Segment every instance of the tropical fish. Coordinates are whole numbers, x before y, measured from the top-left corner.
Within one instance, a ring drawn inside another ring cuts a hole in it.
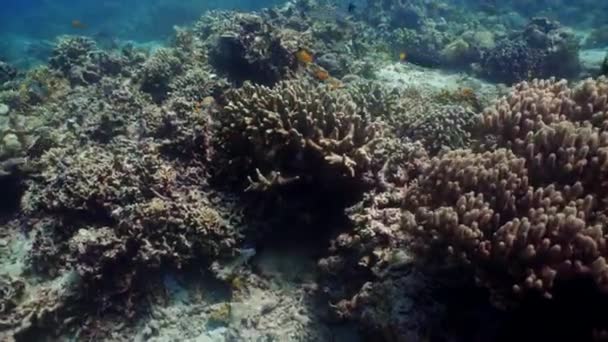
[[[399,53],[399,61],[401,62],[405,62],[407,58],[407,54],[406,52],[403,52]]]
[[[313,62],[313,55],[310,50],[304,48],[300,48],[295,54],[296,59],[301,63],[305,64],[309,64]]]
[[[86,29],[87,27],[88,26],[79,20],[75,19],[71,21],[71,27],[75,29]]]
[[[329,86],[330,90],[334,90],[343,88],[344,86],[343,82],[336,78],[332,77],[330,77],[327,82]]]
[[[321,81],[324,81],[330,78],[329,72],[319,66],[315,66],[312,71],[313,76],[317,79]]]

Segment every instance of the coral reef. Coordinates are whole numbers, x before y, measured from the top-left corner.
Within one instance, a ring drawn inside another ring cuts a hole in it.
[[[467,147],[470,143],[470,130],[475,124],[475,114],[474,109],[479,106],[474,94],[469,91],[459,91],[452,93],[445,91],[437,93],[430,91],[412,88],[402,91],[382,86],[375,82],[360,82],[353,85],[349,90],[362,108],[369,108],[368,112],[370,117],[378,119],[388,124],[395,136],[421,142],[428,152],[434,154],[445,148],[453,149]]]
[[[59,39],[55,47],[49,60],[49,64],[52,68],[61,72],[69,79],[72,84],[84,84],[97,83],[104,75],[115,75],[121,73],[127,61],[124,57],[117,54],[109,54],[98,49],[95,41],[90,38],[81,36],[64,36]]]
[[[576,279],[592,278],[598,290],[605,291],[605,234],[602,227],[606,224],[604,203],[605,121],[608,84],[605,78],[586,81],[570,90],[565,81],[537,81],[517,85],[510,94],[485,112],[482,119],[482,129],[493,138],[484,146],[492,152],[454,151],[433,159],[417,183],[404,194],[404,206],[408,212],[403,225],[416,236],[415,246],[426,251],[431,250],[451,256],[474,269],[480,284],[493,290],[497,298],[534,292],[550,297],[556,283]]]
[[[22,296],[24,291],[25,285],[22,281],[14,279],[11,277],[3,274],[0,278],[0,292],[2,295],[2,299],[0,302],[0,314],[5,314],[11,310],[18,305],[18,299]]]
[[[263,191],[293,183],[318,184],[322,186],[339,188],[361,178],[370,166],[372,149],[381,132],[362,115],[355,104],[347,94],[331,93],[323,86],[316,86],[307,82],[282,82],[271,88],[246,84],[240,90],[227,93],[227,104],[217,115],[219,129],[215,135],[219,169],[228,176],[249,177],[250,181],[249,189]]]
[[[152,56],[146,60],[141,69],[141,87],[142,91],[149,93],[156,102],[160,102],[166,98],[170,89],[170,84],[175,77],[181,73],[182,69],[182,61],[176,50],[169,48],[159,48]]]
[[[533,18],[523,30],[498,42],[496,47],[484,53],[481,62],[483,74],[492,79],[500,82],[504,82],[509,84],[534,78],[563,77],[571,77],[576,76],[580,68],[578,53],[580,44],[574,34],[569,30],[563,27],[558,23],[545,18]]]
[[[466,11],[459,5],[423,0],[371,0],[346,6],[329,1],[297,0],[261,12],[209,11],[191,27],[177,27],[167,45],[141,48],[134,43],[114,42],[111,51],[89,37],[61,36],[46,65],[21,73],[0,61],[0,295],[0,340],[76,339],[125,341],[134,340],[359,340],[351,325],[357,325],[362,336],[373,341],[430,340],[496,340],[491,328],[473,326],[472,311],[491,327],[503,325],[503,316],[494,316],[486,295],[503,308],[549,302],[562,309],[564,294],[578,294],[580,281],[592,288],[586,294],[604,304],[608,287],[605,245],[608,79],[591,79],[570,88],[566,81],[545,80],[518,84],[495,102],[489,101],[506,88],[474,78],[472,70],[494,81],[509,83],[540,76],[579,76],[579,40],[572,31],[549,19],[533,18],[528,24],[519,13],[491,13],[493,7],[477,3]],[[496,6],[506,12],[523,8],[523,3]],[[599,44],[599,33],[588,37],[588,44]],[[586,325],[602,330],[599,318]]]
[[[417,339],[428,338],[423,329],[442,323],[430,318],[449,309],[447,301],[432,306],[418,309],[415,298],[437,298],[433,290],[442,270],[456,268],[459,276],[450,273],[448,282],[457,288],[459,281],[466,285],[466,274],[473,274],[478,285],[490,290],[494,304],[500,307],[531,305],[527,299],[537,296],[559,301],[570,296],[576,297],[579,283],[589,282],[596,302],[605,294],[605,215],[604,134],[608,81],[602,78],[586,81],[570,89],[565,81],[551,80],[520,84],[480,115],[474,137],[479,139],[472,149],[448,151],[430,159],[421,145],[409,147],[412,153],[394,161],[400,168],[390,170],[379,187],[367,193],[362,201],[347,211],[354,228],[333,238],[328,256],[320,260],[319,265],[326,278],[326,291],[338,317],[360,320],[373,331],[384,332],[386,341],[407,337]],[[581,325],[580,335],[602,327],[602,322],[596,321]],[[435,274],[432,280],[416,274],[416,270],[423,270],[426,275]],[[386,293],[397,293],[389,303],[384,300]],[[402,302],[408,309],[398,309]],[[409,284],[406,292],[402,284]]]
[[[223,27],[212,48],[209,52],[209,60],[211,65],[227,76],[229,80],[240,84],[247,80],[266,85],[272,85],[284,78],[298,66],[294,55],[298,48],[306,44],[298,33],[292,30],[284,30],[274,27],[270,22],[259,16],[251,14],[237,14],[232,17],[227,27]]]

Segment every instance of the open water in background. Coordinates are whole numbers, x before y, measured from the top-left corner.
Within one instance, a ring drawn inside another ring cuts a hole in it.
[[[175,25],[186,25],[198,19],[205,10],[218,9],[248,11],[257,10],[286,2],[286,0],[2,0],[0,7],[0,58],[8,61],[20,67],[25,67],[45,62],[57,36],[67,34],[86,35],[94,38],[100,43],[115,41],[131,41],[144,45],[160,44],[170,36]],[[475,8],[496,8],[496,13],[517,12],[524,24],[530,16],[540,15],[559,20],[565,25],[581,28],[590,28],[608,24],[608,15],[600,16],[592,14],[604,11],[608,12],[608,0],[510,0],[506,1],[490,0],[427,0],[433,2]],[[342,8],[347,8],[350,3],[355,4],[359,10],[364,8],[367,0],[316,0],[335,3]],[[86,27],[75,28],[72,24],[76,20]]]
[[[170,36],[175,25],[186,25],[198,19],[204,11],[214,9],[237,9],[243,11],[256,10],[278,4],[283,0],[1,0],[0,5],[0,57],[22,67],[44,62],[55,38],[65,34],[87,35],[102,41],[121,40],[119,41],[131,40],[143,44],[163,41]],[[85,27],[75,28],[71,23],[78,20]]]

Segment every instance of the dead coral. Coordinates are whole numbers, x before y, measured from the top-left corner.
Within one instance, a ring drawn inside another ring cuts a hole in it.
[[[74,257],[73,263],[75,268],[81,276],[91,276],[99,280],[103,274],[103,269],[109,264],[114,263],[126,254],[126,247],[123,241],[118,238],[113,230],[107,227],[100,228],[84,228],[79,230],[69,241],[69,247]]]
[[[43,337],[41,331],[59,331],[72,323],[79,312],[81,308],[78,303],[79,296],[74,289],[75,277],[67,275],[55,282],[46,286],[38,287],[25,298],[18,303],[12,310],[0,319],[0,339],[7,341],[24,341],[37,340]]]

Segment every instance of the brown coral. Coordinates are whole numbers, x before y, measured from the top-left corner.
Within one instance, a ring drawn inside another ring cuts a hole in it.
[[[216,137],[216,145],[219,157],[223,158],[219,165],[232,170],[232,174],[248,174],[252,180],[252,189],[266,189],[275,185],[282,185],[296,181],[307,182],[320,182],[328,185],[337,182],[359,178],[368,169],[371,162],[371,151],[380,133],[377,126],[370,124],[347,94],[328,93],[325,88],[312,85],[306,82],[282,82],[273,88],[248,84],[241,89],[228,94],[228,103],[217,116],[218,130]]]
[[[572,89],[564,81],[536,81],[517,85],[509,96],[503,98],[481,116],[482,131],[493,137],[495,151],[483,152],[489,145],[482,146],[480,152],[454,151],[432,160],[423,174],[406,192],[404,200],[405,214],[404,224],[416,237],[415,245],[421,251],[446,253],[474,268],[481,284],[499,293],[537,291],[550,298],[555,282],[573,279],[592,278],[599,290],[608,291],[606,236],[606,147],[608,143],[606,124],[608,84],[605,78],[589,80]]]

